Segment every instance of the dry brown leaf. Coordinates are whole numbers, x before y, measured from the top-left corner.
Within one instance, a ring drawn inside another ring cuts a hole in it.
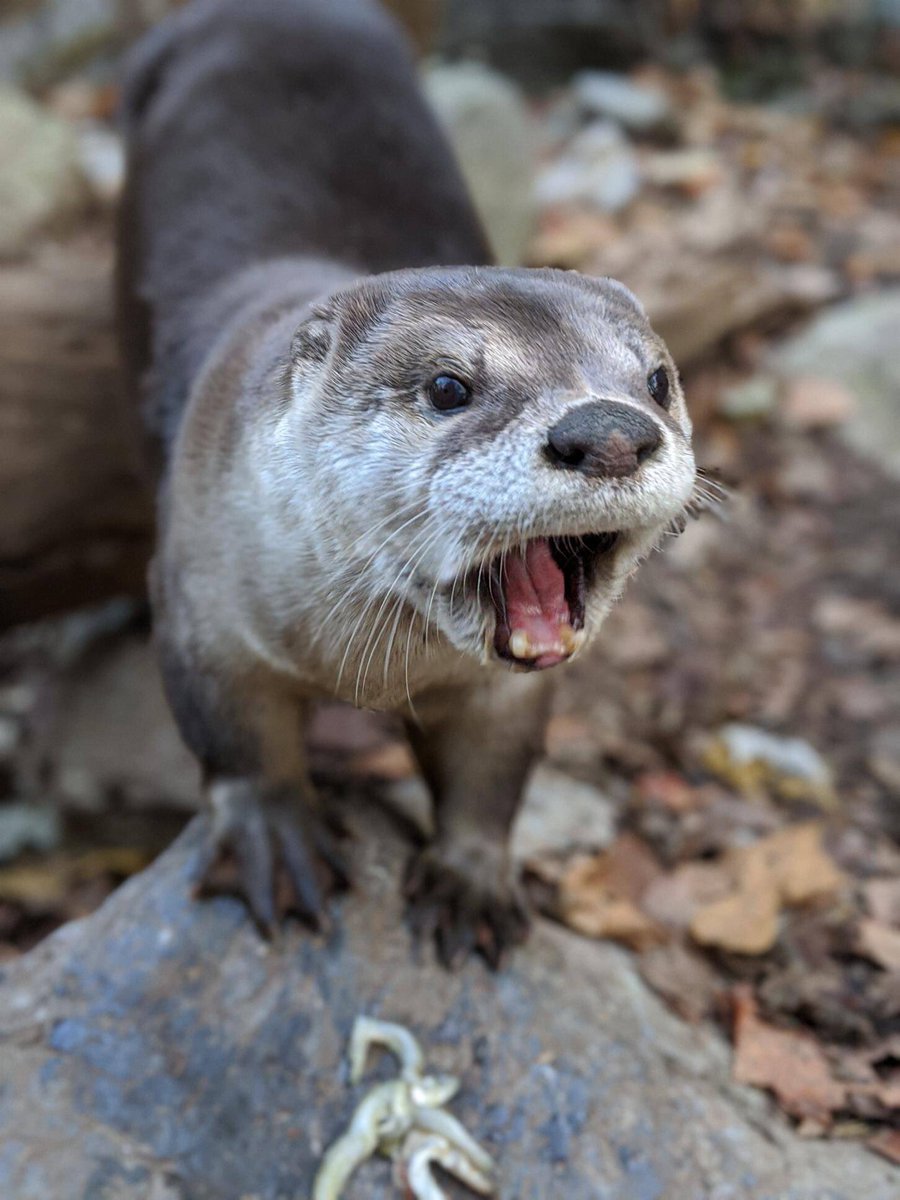
[[[710,800],[707,792],[688,783],[684,777],[673,771],[650,771],[640,775],[635,783],[635,797],[641,804],[663,808],[677,814],[688,812],[705,805]]]
[[[900,1130],[892,1129],[884,1129],[866,1142],[868,1148],[900,1166]]]
[[[572,928],[591,937],[606,938],[620,942],[638,951],[659,943],[665,938],[664,932],[629,900],[617,898],[601,891],[575,899],[570,898],[562,905],[563,920]]]
[[[819,1044],[811,1037],[802,1033],[778,1029],[759,1019],[753,994],[749,987],[741,986],[734,991],[734,1032],[735,1052],[732,1075],[736,1081],[770,1089],[784,1110],[795,1117],[813,1121],[827,1127],[831,1124],[832,1113],[845,1105],[846,1087],[833,1078],[828,1062]]]
[[[857,937],[857,947],[860,953],[884,969],[890,971],[900,971],[900,931],[871,918],[864,918],[860,921]]]
[[[34,865],[9,867],[0,870],[0,900],[35,908],[46,908],[58,906],[65,897],[69,884],[69,874],[55,858]]]
[[[776,878],[763,858],[758,855],[744,858],[740,868],[738,889],[730,895],[705,906],[696,912],[690,924],[691,935],[700,945],[717,947],[736,953],[754,955],[763,954],[773,946],[777,936],[780,899]]]
[[[641,907],[650,916],[664,926],[676,929],[687,929],[696,911],[700,908],[725,897],[734,889],[730,872],[722,864],[707,862],[689,862],[681,865],[669,874],[661,876],[652,883],[641,898]]]
[[[153,856],[146,848],[124,846],[98,847],[78,855],[71,860],[69,867],[73,880],[90,880],[102,875],[111,875],[127,877],[143,869],[151,860]]]
[[[773,834],[741,853],[748,855],[758,855],[764,858],[776,879],[782,902],[789,906],[802,905],[823,896],[828,896],[839,890],[846,882],[845,877],[828,856],[822,845],[823,829],[820,823],[811,822],[788,827]]]
[[[34,909],[44,910],[56,908],[63,904],[75,884],[105,876],[129,876],[144,868],[153,856],[145,849],[133,847],[101,847],[81,854],[61,853],[50,855],[37,862],[0,869],[0,899]]]
[[[836,380],[812,376],[800,376],[790,380],[786,385],[783,401],[783,415],[787,424],[800,429],[810,429],[834,426],[848,420],[855,412],[857,406],[856,397]]]
[[[706,905],[695,912],[690,924],[691,934],[698,943],[738,953],[756,955],[765,953],[773,946],[778,934],[778,915],[782,905],[795,906],[835,892],[844,882],[844,876],[834,865],[822,847],[822,827],[813,822],[780,830],[750,846],[733,851],[725,859],[734,877],[734,889],[730,895]]]
[[[563,920],[573,928],[592,937],[608,937],[638,949],[661,942],[665,936],[658,925],[637,907],[636,902],[652,880],[659,874],[660,868],[651,851],[641,840],[630,834],[623,834],[607,850],[591,856],[578,856],[568,866],[560,879],[559,896],[560,909]]]
[[[572,895],[604,891],[614,896],[637,901],[648,887],[662,872],[656,857],[646,843],[632,833],[623,833],[605,850],[589,856],[581,855],[575,857],[562,877],[561,886],[564,892]]]
[[[900,926],[900,878],[876,878],[867,881],[863,886],[863,890],[870,915],[876,920],[885,924]]]
[[[876,601],[831,594],[823,596],[817,601],[813,613],[814,622],[824,633],[840,637],[845,637],[873,656],[896,661],[900,656],[900,619],[890,614],[884,606]]]

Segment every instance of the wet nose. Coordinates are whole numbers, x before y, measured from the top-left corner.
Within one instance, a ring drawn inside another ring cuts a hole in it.
[[[552,463],[561,468],[575,470],[591,476],[612,478],[630,476],[657,450],[663,440],[657,422],[634,407],[610,401],[585,403],[574,406],[548,431],[546,452]]]

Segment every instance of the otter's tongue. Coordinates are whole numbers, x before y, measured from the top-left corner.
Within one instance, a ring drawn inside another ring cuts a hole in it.
[[[497,649],[507,656],[539,667],[552,666],[570,656],[576,645],[569,606],[566,599],[564,574],[554,558],[547,538],[529,540],[523,550],[505,557],[500,580],[503,598],[503,611],[498,615]]]

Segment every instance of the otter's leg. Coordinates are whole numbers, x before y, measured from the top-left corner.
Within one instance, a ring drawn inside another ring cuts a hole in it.
[[[496,968],[508,947],[524,939],[528,930],[527,909],[510,859],[509,836],[529,768],[541,750],[548,695],[546,680],[538,675],[511,675],[471,687],[441,689],[416,700],[417,721],[408,723],[409,738],[433,795],[437,828],[434,843],[411,861],[406,888],[414,930],[434,935],[440,957],[446,966],[456,966],[475,950]]]
[[[194,880],[198,894],[227,890],[242,895],[262,933],[271,934],[277,923],[276,890],[281,876],[289,885],[283,906],[318,927],[322,921],[323,903],[318,873],[326,871],[334,885],[344,886],[348,880],[345,865],[323,820],[307,768],[303,729],[306,712],[303,701],[268,678],[230,682],[218,676],[214,686],[205,686],[206,673],[174,669],[170,655],[162,656],[167,688],[183,737],[200,760],[211,817],[209,837],[196,865]]]

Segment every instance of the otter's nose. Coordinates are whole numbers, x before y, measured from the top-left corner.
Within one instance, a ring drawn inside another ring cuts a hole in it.
[[[549,430],[546,451],[554,465],[599,477],[624,477],[634,474],[640,465],[658,449],[662,440],[660,429],[656,422],[634,407],[613,402],[592,402],[574,406]]]

